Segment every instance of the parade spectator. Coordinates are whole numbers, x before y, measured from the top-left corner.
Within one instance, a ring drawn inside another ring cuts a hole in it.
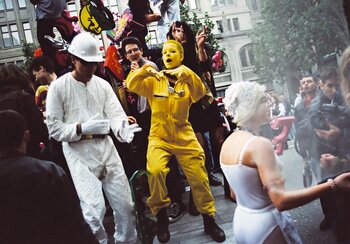
[[[47,126],[44,123],[44,119],[42,114],[35,104],[35,100],[33,95],[26,91],[32,91],[31,80],[29,74],[14,64],[6,64],[0,67],[0,110],[5,110],[9,109],[14,110],[21,114],[25,119],[32,136],[27,146],[27,153],[29,156],[41,159],[46,159],[46,156],[41,153],[42,148],[40,144],[42,143],[47,146],[49,142]]]
[[[41,56],[33,59],[29,68],[29,71],[35,78],[36,83],[37,87],[35,94],[35,100],[37,105],[43,113],[46,111],[46,101],[47,91],[51,82],[57,79],[57,76],[54,70],[54,64],[52,60],[45,56]]]
[[[160,12],[161,16],[160,20],[158,22],[157,27],[158,33],[157,31],[158,37],[160,42],[165,42],[166,40],[166,32],[167,34],[165,19],[166,15],[169,22],[171,24],[176,21],[180,21],[180,19],[179,0],[153,0],[153,4],[156,5],[162,2],[159,7]]]
[[[34,6],[35,4],[35,9],[37,25],[37,37],[42,51],[44,55],[48,57],[57,64],[56,57],[55,55],[56,51],[54,47],[52,47],[50,42],[45,38],[45,34],[52,37],[56,36],[55,35],[52,28],[57,27],[56,21],[62,17],[63,10],[67,9],[67,0],[29,0]],[[62,28],[57,28],[61,33],[66,41],[70,42],[72,40],[64,35],[64,31],[60,30]]]
[[[296,208],[314,200],[327,193],[335,191],[350,191],[350,173],[343,174],[324,183],[301,190],[288,191],[284,190],[284,181],[281,171],[282,164],[274,152],[273,145],[268,139],[258,136],[261,125],[269,121],[269,112],[264,91],[264,87],[254,82],[242,82],[233,84],[226,90],[224,102],[228,111],[233,117],[242,130],[239,130],[230,135],[223,145],[220,157],[222,169],[237,199],[237,206],[234,216],[234,236],[237,243],[301,243],[299,235],[289,214],[285,210]]]
[[[151,114],[150,107],[147,101],[146,97],[140,96],[135,93],[128,91],[125,82],[124,83],[126,90],[127,103],[128,107],[129,115],[133,116],[136,120],[142,129],[142,131],[135,136],[135,140],[134,142],[137,146],[137,153],[136,157],[133,162],[128,163],[128,165],[124,164],[124,168],[132,168],[132,170],[127,170],[133,173],[137,170],[146,168],[146,156],[148,144],[148,137],[150,129],[151,118]],[[124,55],[125,59],[129,61],[130,63],[124,71],[124,73],[127,77],[130,71],[135,71],[143,66],[148,64],[152,65],[158,72],[158,68],[155,63],[145,59],[142,55],[143,55],[143,50],[140,41],[135,37],[128,37],[122,40],[122,44],[121,51]]]
[[[286,114],[286,110],[284,105],[282,101],[280,101],[279,96],[276,94],[274,92],[271,96],[271,100],[272,104],[271,108],[272,110],[272,117],[278,117],[285,116]]]
[[[30,138],[30,132],[27,127],[25,119],[18,113],[12,110],[4,110],[0,112],[0,193],[2,197],[0,204],[1,217],[0,220],[0,243],[6,243],[19,244],[26,243],[30,244],[43,243],[60,244],[65,243],[69,244],[80,243],[92,244],[97,242],[89,226],[84,220],[79,203],[64,171],[58,166],[51,162],[40,160],[26,155],[26,146]]]
[[[147,169],[150,173],[149,178],[150,196],[147,201],[153,215],[157,216],[157,224],[158,228],[157,233],[158,240],[162,243],[166,242],[170,239],[170,235],[168,227],[169,221],[166,209],[169,205],[171,201],[167,194],[166,181],[166,177],[169,171],[167,165],[172,155],[175,155],[191,187],[195,204],[200,213],[202,213],[205,232],[209,234],[215,241],[222,242],[226,239],[223,231],[215,222],[214,217],[215,213],[214,200],[211,194],[209,183],[204,165],[205,156],[203,150],[197,140],[194,132],[188,120],[189,109],[191,105],[205,95],[205,87],[200,78],[191,70],[182,64],[184,57],[184,50],[181,44],[173,40],[168,40],[164,45],[162,51],[163,59],[166,69],[161,72],[157,72],[151,65],[145,65],[141,68],[130,73],[126,80],[128,89],[138,94],[146,97],[151,107],[152,114],[151,127],[149,138],[149,144],[147,154]]]
[[[291,102],[290,104],[289,99],[286,99],[285,95],[281,94],[283,95],[279,95],[279,99],[280,103],[282,103],[285,109],[285,114],[286,116],[290,115],[291,111]]]
[[[130,23],[130,29],[126,30],[128,32],[128,36],[132,36],[137,38],[140,40],[143,51],[148,58],[148,48],[146,42],[146,37],[148,33],[148,29],[147,25],[152,22],[157,21],[162,17],[159,13],[153,13],[152,9],[150,8],[150,4],[149,0],[129,0],[128,5],[131,11],[133,17],[133,21],[131,22]]]
[[[114,237],[115,243],[125,242],[130,243],[136,243],[135,221],[132,216],[133,209],[130,188],[120,159],[109,133],[111,128],[116,137],[122,142],[131,142],[135,132],[142,130],[136,125],[128,125],[128,120],[112,88],[108,82],[94,75],[99,62],[104,61],[99,52],[98,43],[89,33],[80,33],[73,40],[68,50],[74,67],[73,71],[62,76],[50,85],[47,98],[47,123],[50,136],[62,143],[63,151],[67,161],[81,204],[85,219],[89,224],[97,239],[102,243],[107,243],[107,235],[102,222],[105,212],[105,205],[102,188],[114,212],[115,232]]]

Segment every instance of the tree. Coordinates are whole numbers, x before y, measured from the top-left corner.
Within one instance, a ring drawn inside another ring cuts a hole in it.
[[[347,29],[346,20],[343,14],[341,0],[266,0],[262,1],[261,14],[263,22],[253,28],[251,34],[256,60],[255,70],[263,80],[278,80],[283,82],[287,81],[288,88],[296,92],[297,85],[295,83],[298,74],[310,72],[312,68],[315,64],[321,67],[323,58],[325,55],[344,49],[349,43],[349,35]]]
[[[181,21],[185,22],[191,25],[192,28],[195,34],[196,33],[201,29],[204,24],[207,28],[207,41],[212,52],[208,55],[211,56],[218,50],[224,51],[222,50],[224,49],[220,47],[217,41],[217,40],[212,32],[215,26],[207,12],[206,11],[204,17],[204,21],[203,23],[199,20],[198,15],[194,12],[189,10],[189,7],[186,5],[180,4],[180,11]],[[192,16],[189,15],[191,14]]]
[[[32,61],[34,57],[34,51],[35,51],[37,47],[32,43],[22,42],[22,50],[24,54],[25,58],[24,63],[24,67],[22,68],[26,69],[29,66]]]

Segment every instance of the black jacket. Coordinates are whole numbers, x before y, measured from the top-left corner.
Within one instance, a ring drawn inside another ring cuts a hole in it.
[[[0,203],[0,243],[7,244],[20,244],[25,243],[34,244],[43,244],[98,243],[95,238],[89,226],[84,220],[78,199],[74,193],[62,168],[51,162],[37,159],[27,156],[17,151],[0,151],[0,194],[1,198]]]

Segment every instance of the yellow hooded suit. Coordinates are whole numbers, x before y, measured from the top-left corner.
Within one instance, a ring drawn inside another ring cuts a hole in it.
[[[151,65],[146,65],[141,68],[131,72],[126,79],[127,86],[129,90],[147,98],[152,112],[151,125],[147,155],[147,169],[150,173],[149,180],[150,196],[147,202],[153,214],[156,215],[160,209],[167,207],[170,203],[166,186],[166,177],[169,171],[167,165],[171,156],[175,155],[180,166],[186,176],[192,190],[194,202],[200,213],[213,216],[215,212],[214,201],[210,190],[207,173],[204,165],[205,159],[204,151],[198,142],[191,125],[188,121],[189,111],[191,104],[197,101],[206,94],[206,89],[201,80],[192,70],[181,64],[183,57],[183,48],[178,42],[171,40],[164,43],[163,52],[163,60],[167,69],[160,72],[156,72]],[[170,79],[174,79],[173,86],[170,85]]]

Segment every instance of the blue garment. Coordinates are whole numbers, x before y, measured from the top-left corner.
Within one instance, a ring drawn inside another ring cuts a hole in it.
[[[165,22],[165,15],[167,14],[168,19],[170,24],[171,24],[176,21],[180,21],[179,0],[163,0],[163,2],[160,6],[160,10],[161,18],[158,22],[158,37],[161,43],[166,41],[166,34],[167,32]],[[154,6],[162,0],[153,0]]]
[[[40,0],[36,5],[35,11],[36,13],[36,20],[47,19],[53,19],[60,18],[62,13],[67,7],[67,5],[66,0]]]

